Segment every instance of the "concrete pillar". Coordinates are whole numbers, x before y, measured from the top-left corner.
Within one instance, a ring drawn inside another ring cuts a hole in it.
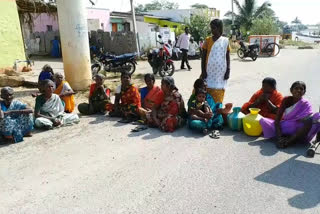
[[[57,0],[57,4],[60,36],[64,68],[65,76],[66,79],[74,90],[83,90],[87,89],[91,82],[92,77],[91,74],[91,68],[90,57],[89,44],[86,7],[85,6],[86,0]]]

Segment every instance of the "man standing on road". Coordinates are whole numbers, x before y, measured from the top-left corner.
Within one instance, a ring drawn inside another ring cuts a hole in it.
[[[182,52],[182,56],[181,67],[179,68],[184,69],[185,69],[184,64],[185,62],[189,70],[191,70],[192,69],[190,65],[189,66],[188,57],[189,42],[190,38],[189,29],[187,26],[185,29],[185,33],[181,34],[179,38],[177,43],[177,47],[179,47]]]

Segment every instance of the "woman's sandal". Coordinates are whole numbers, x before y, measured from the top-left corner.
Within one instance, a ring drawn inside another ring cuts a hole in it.
[[[220,134],[219,130],[214,130],[209,134],[209,138],[210,137],[214,139],[220,139]]]
[[[140,126],[142,127],[135,127],[135,128],[130,131],[132,132],[138,132],[148,129],[148,127],[144,126]]]

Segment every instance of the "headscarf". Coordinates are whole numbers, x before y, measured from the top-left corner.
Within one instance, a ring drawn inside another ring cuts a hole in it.
[[[178,90],[176,86],[175,87],[175,82],[173,78],[170,76],[165,76],[167,77],[164,77],[163,76],[162,81],[168,85],[171,90],[175,90],[174,89]]]

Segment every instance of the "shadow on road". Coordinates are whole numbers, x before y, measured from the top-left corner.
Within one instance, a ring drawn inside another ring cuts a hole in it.
[[[293,207],[300,209],[308,209],[316,207],[320,202],[320,192],[319,183],[320,165],[303,161],[297,159],[300,155],[298,154],[277,166],[256,177],[255,180],[266,183],[299,191],[303,192],[302,193],[288,199],[288,203]]]

